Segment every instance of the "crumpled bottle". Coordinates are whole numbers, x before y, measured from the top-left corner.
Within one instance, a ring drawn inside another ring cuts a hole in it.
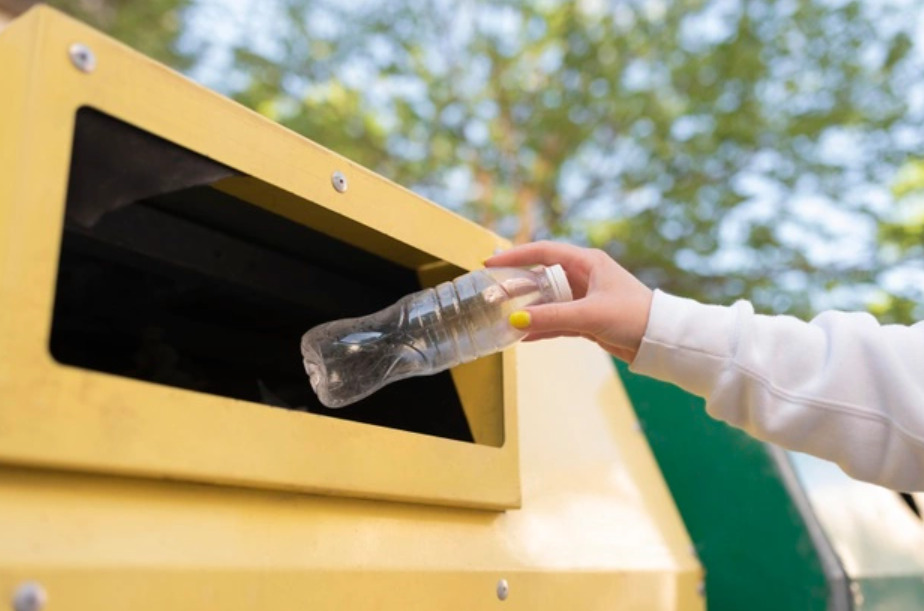
[[[406,296],[391,306],[364,317],[338,320],[316,326],[303,335],[301,342],[303,361],[312,387],[322,404],[330,408],[343,407],[368,396],[388,383],[414,376],[429,375],[502,350],[523,338],[527,333],[512,327],[507,321],[511,312],[530,306],[545,303],[570,301],[573,297],[565,272],[559,264],[550,267],[538,266],[530,268],[490,268],[473,271],[448,282]]]

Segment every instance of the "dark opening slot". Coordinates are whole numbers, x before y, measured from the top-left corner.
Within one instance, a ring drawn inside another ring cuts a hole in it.
[[[299,355],[299,338],[311,326],[329,320],[371,313],[420,288],[415,272],[208,187],[215,180],[233,172],[154,136],[92,110],[80,110],[77,119],[65,229],[62,241],[50,345],[53,358],[65,364],[192,390],[458,440],[473,441],[450,374],[446,373],[397,382],[350,407],[332,411],[321,406],[312,392]],[[148,176],[141,170],[162,171],[164,180]],[[194,170],[173,173],[169,167],[185,165]]]

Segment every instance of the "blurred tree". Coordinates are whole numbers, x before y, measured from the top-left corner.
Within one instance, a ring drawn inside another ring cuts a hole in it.
[[[275,33],[277,53],[254,54],[250,46],[239,48],[237,65],[247,76],[246,85],[231,93],[277,120],[519,241],[555,235],[605,248],[650,284],[682,294],[722,303],[746,295],[762,309],[806,315],[821,306],[864,307],[887,263],[876,246],[876,227],[888,214],[889,184],[896,167],[922,148],[922,139],[907,137],[917,120],[905,104],[915,76],[909,13],[897,17],[887,6],[861,2],[704,0],[601,2],[365,2],[361,10],[338,3],[275,0],[285,26]]]
[[[183,13],[192,0],[147,0],[143,2],[134,2],[130,0],[45,0],[46,3],[106,32],[115,38],[135,48],[146,55],[180,70],[187,69],[193,65],[194,52],[180,52],[177,44],[183,25]]]
[[[887,287],[879,293],[871,305],[871,311],[887,321],[904,323],[924,319],[922,312],[924,301],[924,160],[909,160],[899,171],[892,188],[896,203],[879,225],[880,257],[893,272],[892,279],[897,286]],[[902,270],[898,274],[893,270]]]
[[[911,39],[922,9],[912,0],[861,2],[854,0],[544,0],[539,2],[468,0],[366,0],[359,4],[320,0],[253,0],[245,10],[236,35],[224,37],[233,48],[233,60],[224,69],[200,70],[196,76],[266,115],[371,168],[518,241],[557,235],[606,249],[650,285],[717,303],[748,296],[760,309],[806,315],[821,307],[875,307],[882,316],[902,320],[912,316],[908,292],[881,293],[878,282],[897,263],[891,226],[897,194],[889,190],[899,166],[924,155],[923,105],[909,105],[923,62]],[[175,53],[175,33],[145,30],[130,12],[183,14],[183,0],[160,0],[134,10],[134,3],[96,0],[125,12],[123,38],[140,47],[147,36],[162,37],[164,49]],[[207,45],[217,25],[186,19],[186,46]],[[922,253],[906,248],[902,261]],[[218,4],[199,1],[190,10]]]

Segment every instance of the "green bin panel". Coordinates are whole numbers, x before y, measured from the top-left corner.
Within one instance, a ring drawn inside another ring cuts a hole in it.
[[[649,442],[706,571],[706,589],[709,609],[715,611],[736,611],[823,610],[827,609],[828,589],[821,563],[803,519],[789,496],[778,471],[763,443],[711,417],[705,412],[703,400],[672,385],[630,372],[624,363],[617,361],[617,367]]]

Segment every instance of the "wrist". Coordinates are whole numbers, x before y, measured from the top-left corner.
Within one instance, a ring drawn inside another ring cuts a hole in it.
[[[627,349],[631,351],[633,359],[638,351],[645,336],[649,325],[651,314],[651,310],[654,298],[654,291],[648,288],[643,286],[633,306],[633,321]]]

